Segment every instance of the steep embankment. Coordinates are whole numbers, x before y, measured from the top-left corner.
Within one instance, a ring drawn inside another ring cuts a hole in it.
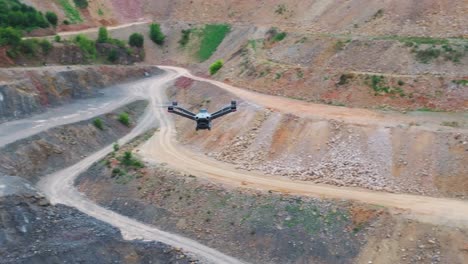
[[[73,66],[71,67],[18,68],[4,69],[0,70],[0,123],[9,120],[22,118],[45,111],[49,107],[61,105],[68,103],[76,99],[95,97],[100,95],[99,89],[109,86],[119,84],[144,77],[146,72],[152,75],[157,75],[163,73],[158,69],[150,66],[134,67],[112,66]]]
[[[7,175],[13,175],[22,177],[34,183],[38,182],[42,176],[49,174],[75,163],[90,154],[116,141],[129,132],[143,112],[147,104],[145,101],[137,101],[128,105],[115,110],[107,114],[91,119],[50,129],[32,136],[7,145],[1,148],[0,163],[0,171]],[[127,113],[131,121],[130,128],[117,120],[121,113]],[[97,127],[93,122],[97,119],[102,121],[102,130]]]
[[[53,206],[25,180],[17,177],[0,176],[0,216],[2,220],[0,224],[0,236],[2,240],[2,247],[0,247],[1,263],[95,263],[97,259],[101,263],[192,263],[197,262],[186,256],[181,252],[161,243],[133,241],[125,241],[118,230],[105,223],[85,215],[73,208],[62,205]]]
[[[295,179],[342,186],[355,186],[378,190],[462,198],[467,196],[466,177],[468,158],[464,153],[468,150],[466,129],[446,127],[443,120],[458,120],[459,126],[466,128],[466,120],[460,115],[451,117],[447,114],[443,114],[438,118],[432,115],[401,115],[397,116],[376,112],[362,112],[361,120],[357,115],[353,121],[353,113],[343,114],[343,121],[339,113],[344,108],[328,109],[332,117],[324,119],[319,106],[313,111],[308,111],[306,106],[293,105],[294,101],[290,101],[290,107],[295,107],[313,115],[305,116],[272,111],[241,100],[239,106],[242,111],[214,121],[214,127],[208,138],[204,133],[195,133],[192,121],[176,118],[179,138],[183,143],[221,161],[235,164],[240,168],[250,170],[259,170],[270,174],[286,176]],[[233,95],[206,83],[192,82],[187,79],[181,79],[169,91],[170,97],[195,110],[201,107],[207,107],[212,111],[233,99]],[[281,104],[288,104],[285,99]]]

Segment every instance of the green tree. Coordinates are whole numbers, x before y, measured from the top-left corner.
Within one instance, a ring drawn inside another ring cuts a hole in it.
[[[104,43],[108,42],[109,38],[107,28],[105,27],[100,27],[99,30],[98,34],[97,43]]]
[[[83,35],[79,35],[75,37],[75,42],[86,55],[87,57],[92,59],[96,58],[97,52],[95,44],[95,42],[87,38],[87,37]]]
[[[118,118],[119,121],[126,126],[130,126],[130,118],[128,114],[129,113],[124,112],[120,114]]]
[[[107,58],[110,62],[115,63],[119,58],[119,54],[117,50],[115,49],[111,49],[111,51],[109,53]]]
[[[49,22],[51,24],[54,26],[56,26],[58,22],[58,18],[56,14],[52,12],[48,11],[47,13],[46,11],[46,18]]]
[[[129,38],[129,45],[131,46],[140,48],[143,47],[144,43],[144,38],[142,34],[137,33],[133,33]]]
[[[5,45],[17,46],[21,41],[22,35],[21,31],[19,30],[17,30],[11,27],[6,27],[8,28],[0,28],[0,46]]]
[[[104,125],[102,120],[100,118],[96,118],[95,120],[94,118],[93,125],[100,130],[103,130],[104,129]]]
[[[163,44],[166,37],[163,32],[162,32],[159,24],[154,23],[150,25],[150,37],[152,41],[158,45],[162,45]]]
[[[47,55],[53,47],[53,45],[46,39],[44,39],[40,41],[39,44],[42,50],[43,54]]]
[[[212,64],[210,66],[209,70],[211,75],[213,75],[217,73],[223,66],[224,65],[224,61],[222,60],[218,60],[216,61]]]

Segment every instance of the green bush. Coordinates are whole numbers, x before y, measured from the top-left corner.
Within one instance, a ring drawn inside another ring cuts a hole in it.
[[[209,70],[211,75],[213,75],[217,73],[223,66],[224,64],[223,60],[219,60],[215,61],[212,65],[211,63]]]
[[[28,30],[40,27],[41,28],[46,28],[50,26],[43,14],[32,7],[21,3],[17,0],[0,0],[0,27],[11,27],[17,29],[21,29]]]
[[[74,0],[75,5],[80,8],[87,8],[88,6],[88,1],[86,0]]]
[[[103,130],[104,129],[104,125],[102,120],[99,118],[97,118],[93,120],[93,125],[100,130]]]
[[[97,43],[105,43],[107,42],[109,38],[107,28],[105,27],[100,27],[98,33]]]
[[[37,55],[36,54],[39,48],[39,41],[36,39],[25,39],[27,40],[22,40],[19,44],[17,48],[20,53],[31,56]]]
[[[120,148],[119,144],[117,142],[113,144],[113,149],[114,151],[118,151]]]
[[[202,32],[203,36],[198,54],[198,56],[201,62],[205,61],[211,57],[213,53],[217,50],[218,46],[221,44],[225,37],[230,31],[230,26],[226,24],[213,24],[205,26]]]
[[[185,47],[188,43],[190,39],[190,37],[191,29],[186,29],[188,30],[183,30],[181,31],[182,35],[181,38],[178,43],[183,47]]]
[[[117,50],[115,49],[111,49],[107,57],[107,58],[110,62],[115,63],[119,58],[119,54]]]
[[[75,37],[75,42],[83,52],[84,52],[88,59],[95,59],[97,55],[97,51],[96,49],[95,42],[87,38],[87,37],[83,35],[79,35]]]
[[[22,35],[21,31],[13,28],[12,27],[9,27],[5,28],[0,28],[0,46],[5,45],[17,46],[21,41]]]
[[[44,39],[40,41],[39,44],[42,50],[43,54],[48,55],[46,54],[50,54],[49,53],[53,47],[53,45],[46,39]]]
[[[69,1],[70,0],[58,0],[59,2],[62,6],[65,13],[65,14],[69,20],[65,20],[62,22],[66,25],[70,25],[69,24],[78,22],[82,22],[82,19],[79,12]]]
[[[144,38],[142,34],[137,33],[133,33],[129,38],[129,40],[128,42],[130,46],[135,47],[142,48],[144,44]]]
[[[53,12],[48,12],[50,11],[46,12],[46,16],[45,14],[47,21],[48,19],[48,22],[54,26],[56,26],[58,22],[58,18],[56,14]]]
[[[285,32],[280,32],[273,36],[272,41],[274,42],[278,42],[284,40],[287,35],[287,33]]]
[[[155,43],[158,45],[162,45],[163,44],[166,37],[162,32],[159,24],[154,23],[150,25],[150,39]]]
[[[119,121],[126,126],[130,127],[130,118],[128,114],[129,113],[124,112],[120,114],[118,118]]]
[[[437,49],[433,48],[431,48],[424,50],[420,50],[416,51],[416,59],[422,63],[424,63],[426,64],[437,58],[441,55],[441,51]]]
[[[54,41],[58,43],[61,42],[61,37],[58,35],[57,34],[54,38]]]

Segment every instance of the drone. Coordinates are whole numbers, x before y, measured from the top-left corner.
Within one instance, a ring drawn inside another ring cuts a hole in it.
[[[172,102],[172,105],[168,107],[168,112],[196,121],[196,131],[201,130],[211,130],[211,121],[218,118],[233,112],[237,111],[237,101],[231,101],[231,104],[214,113],[210,113],[205,109],[201,109],[199,113],[195,114],[190,111],[179,106],[177,102]]]

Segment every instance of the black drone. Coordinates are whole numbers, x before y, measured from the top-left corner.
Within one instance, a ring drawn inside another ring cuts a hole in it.
[[[237,101],[231,101],[231,105],[225,107],[218,111],[214,113],[210,113],[205,109],[201,109],[199,113],[195,114],[181,107],[179,107],[177,102],[173,102],[171,106],[168,107],[168,112],[173,113],[192,120],[196,121],[197,125],[196,126],[196,130],[211,130],[211,121],[215,119],[228,114],[232,112],[236,112],[237,108]]]

